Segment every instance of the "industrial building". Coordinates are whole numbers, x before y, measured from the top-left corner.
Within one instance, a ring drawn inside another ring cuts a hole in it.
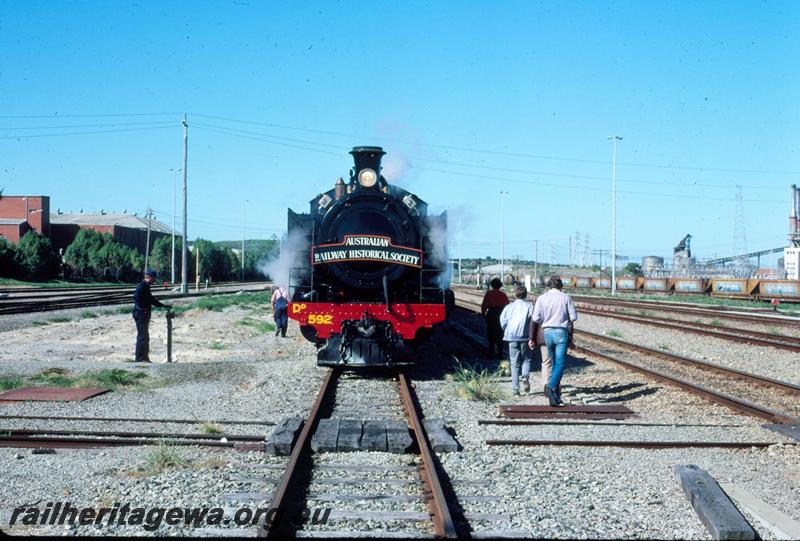
[[[151,248],[157,239],[163,236],[171,236],[173,230],[165,224],[156,220],[126,213],[86,213],[82,212],[74,213],[50,212],[50,198],[46,196],[1,196],[0,201],[0,237],[17,244],[27,231],[33,230],[48,238],[56,250],[67,248],[81,229],[88,229],[111,234],[114,240],[137,250],[143,254],[146,250],[149,223]]]

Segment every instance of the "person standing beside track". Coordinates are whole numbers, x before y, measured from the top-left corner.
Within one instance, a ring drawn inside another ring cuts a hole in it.
[[[288,324],[288,297],[285,289],[279,286],[274,286],[271,301],[274,312],[274,318],[276,326],[276,336],[286,337],[286,333]]]
[[[495,345],[497,349],[496,358],[501,359],[503,353],[502,348],[503,332],[500,322],[500,316],[505,306],[509,304],[509,300],[507,296],[501,289],[502,283],[499,278],[493,278],[490,283],[492,289],[485,294],[481,307],[481,313],[486,319],[487,327],[488,355],[491,359],[495,354]]]
[[[134,308],[132,314],[136,324],[137,333],[134,362],[139,362],[150,363],[149,354],[149,325],[151,314],[152,306],[164,308],[170,311],[170,307],[162,303],[152,295],[150,288],[151,284],[155,281],[157,274],[156,270],[148,269],[145,274],[145,278],[137,286],[134,293]]]
[[[530,393],[529,377],[531,360],[530,350],[527,346],[529,329],[532,318],[534,306],[525,300],[527,293],[526,287],[518,284],[515,288],[515,301],[504,308],[500,317],[500,323],[504,331],[503,339],[508,343],[512,380],[512,391],[515,396],[520,396],[520,367],[523,392]]]
[[[548,291],[537,298],[533,314],[533,321],[543,327],[548,353],[553,365],[549,383],[544,388],[544,392],[548,399],[551,406],[558,406],[563,405],[560,393],[560,384],[565,365],[567,349],[572,342],[573,326],[578,317],[575,307],[570,297],[561,291],[563,284],[559,276],[552,276],[547,283]]]

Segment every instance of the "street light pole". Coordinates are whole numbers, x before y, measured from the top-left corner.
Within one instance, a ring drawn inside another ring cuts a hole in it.
[[[617,141],[621,141],[622,137],[614,135],[606,137],[612,141],[612,227],[612,246],[611,265],[612,271],[611,292],[612,296],[616,294],[616,147]]]
[[[509,193],[506,191],[500,191],[501,205],[501,253],[500,276],[501,284],[505,283],[504,282],[504,195]]]
[[[241,258],[241,281],[244,282],[245,264],[245,205],[248,200],[244,200],[242,204],[242,235]]]
[[[175,285],[175,273],[176,269],[175,264],[175,249],[176,233],[175,235],[176,227],[176,210],[177,188],[177,180],[175,176],[173,176],[173,213],[172,236],[171,263],[171,284]],[[170,168],[170,172],[179,172],[181,169]]]
[[[187,175],[188,141],[188,128],[187,115],[185,115],[182,124],[184,129],[183,162],[183,230],[182,253],[182,267],[181,272],[182,276],[181,287],[181,293],[185,295],[188,294],[188,246],[187,207]]]

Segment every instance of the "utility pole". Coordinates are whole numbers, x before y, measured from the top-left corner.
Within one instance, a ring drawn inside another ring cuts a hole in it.
[[[509,193],[506,191],[500,191],[501,205],[501,253],[500,276],[500,280],[504,285],[504,195]]]
[[[185,295],[188,294],[188,248],[187,213],[187,172],[188,138],[188,126],[187,115],[185,115],[182,124],[184,129],[183,146],[183,184],[183,230],[182,253],[182,266],[181,273],[182,277],[181,286],[181,293]]]
[[[617,141],[621,141],[622,137],[614,135],[606,137],[612,141],[612,228],[612,246],[611,265],[612,269],[611,292],[612,296],[616,294],[616,147]]]
[[[152,209],[148,207],[147,214],[148,221],[147,224],[146,249],[145,252],[145,262],[144,267],[146,272],[148,268],[149,259],[150,243],[150,239],[152,216]]]
[[[539,241],[535,240],[535,249],[534,270],[534,279],[537,286],[538,284],[538,247]]]

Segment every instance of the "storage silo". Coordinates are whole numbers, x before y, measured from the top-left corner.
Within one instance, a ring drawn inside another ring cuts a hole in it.
[[[642,258],[642,272],[646,275],[653,272],[655,269],[663,268],[664,262],[663,257],[655,256],[646,256]]]

